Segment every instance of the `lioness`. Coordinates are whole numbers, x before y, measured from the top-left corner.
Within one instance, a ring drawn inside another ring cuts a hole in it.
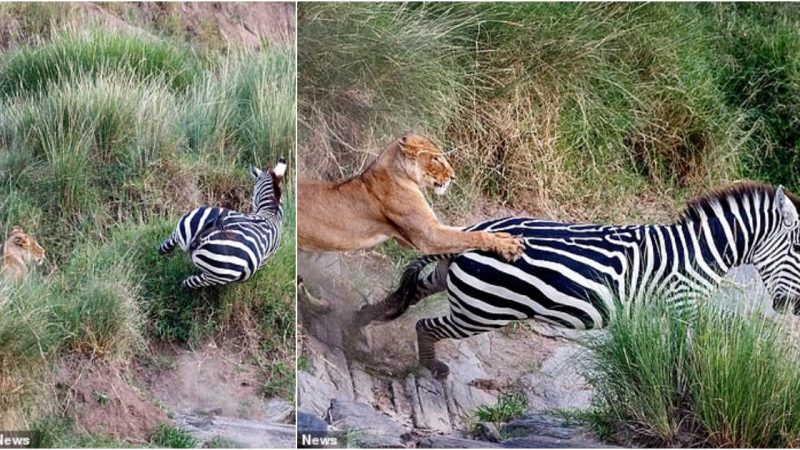
[[[31,260],[35,261],[37,265],[42,263],[45,257],[45,252],[35,239],[28,235],[20,227],[13,227],[3,247],[3,263],[0,267],[0,274],[13,282],[18,282],[22,281],[26,278],[28,271],[27,265]]]
[[[425,254],[459,253],[474,249],[494,252],[511,261],[520,257],[523,249],[522,241],[506,233],[468,232],[440,223],[422,193],[423,188],[432,186],[438,196],[445,193],[455,173],[440,150],[427,138],[411,133],[407,133],[390,144],[364,172],[348,180],[333,183],[298,179],[298,245],[301,249],[313,251],[344,251],[362,249],[374,246],[392,237],[401,244]]]

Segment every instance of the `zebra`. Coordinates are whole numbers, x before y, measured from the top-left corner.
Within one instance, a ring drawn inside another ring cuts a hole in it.
[[[512,321],[531,318],[570,329],[594,329],[606,327],[616,308],[627,308],[655,296],[678,310],[693,312],[698,301],[708,297],[719,284],[729,268],[752,263],[763,280],[777,312],[785,312],[791,304],[794,315],[800,315],[800,221],[798,217],[799,198],[786,192],[782,186],[775,188],[762,184],[747,182],[735,184],[691,200],[678,220],[671,224],[617,226],[568,223],[517,217],[490,220],[471,226],[468,230],[502,231],[522,237],[525,242],[525,253],[517,262],[507,262],[489,253],[476,251],[452,255],[430,255],[415,260],[406,267],[398,289],[380,303],[362,307],[357,325],[394,319],[424,297],[446,290],[449,301],[449,313],[440,317],[424,318],[416,322],[419,362],[437,377],[446,378],[450,368],[436,358],[435,343],[444,338],[461,339],[505,326]],[[434,262],[438,263],[432,272],[424,274],[424,268]]]
[[[158,250],[161,255],[169,253],[177,246],[190,255],[193,264],[199,269],[199,273],[182,280],[181,287],[190,290],[248,280],[274,254],[279,246],[282,232],[283,210],[281,199],[282,189],[281,185],[287,166],[284,158],[280,158],[273,169],[265,171],[251,166],[248,171],[255,180],[252,201],[253,214],[247,214],[219,207],[199,207],[182,216],[173,232],[160,246]]]

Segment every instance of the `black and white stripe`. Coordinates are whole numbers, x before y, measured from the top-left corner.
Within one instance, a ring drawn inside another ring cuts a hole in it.
[[[179,221],[174,232],[159,247],[159,254],[169,253],[177,246],[189,254],[199,273],[183,280],[182,285],[187,290],[248,280],[275,253],[280,243],[282,231],[283,211],[281,200],[281,184],[286,168],[285,160],[281,158],[273,170],[262,171],[251,166],[250,173],[255,180],[253,195],[253,214],[247,214],[218,207],[199,207],[184,215]]]
[[[509,233],[524,238],[526,248],[523,257],[514,262],[507,262],[490,253],[473,251],[461,254],[423,257],[409,265],[398,290],[388,297],[379,318],[386,320],[398,316],[412,304],[433,293],[447,290],[450,310],[445,316],[419,320],[417,327],[421,363],[440,376],[447,376],[447,366],[435,359],[434,343],[445,338],[460,339],[507,325],[510,321],[532,318],[567,328],[590,329],[607,326],[614,310],[658,297],[680,309],[692,308],[715,289],[730,268],[744,264],[754,264],[764,281],[776,309],[784,309],[791,303],[795,314],[800,313],[800,223],[797,210],[800,200],[779,189],[748,182],[693,200],[677,223],[666,225],[613,226],[565,223],[518,217],[483,222],[467,229]],[[437,269],[424,275],[424,266],[437,261]]]

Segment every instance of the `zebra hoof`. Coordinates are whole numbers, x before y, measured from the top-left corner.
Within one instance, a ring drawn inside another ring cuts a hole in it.
[[[444,363],[438,360],[433,360],[426,364],[426,366],[428,369],[436,379],[442,380],[446,379],[449,375],[449,367]]]
[[[384,322],[382,315],[382,310],[379,305],[368,304],[363,306],[362,306],[356,314],[356,319],[354,325],[360,328],[364,327],[375,321],[380,322]]]

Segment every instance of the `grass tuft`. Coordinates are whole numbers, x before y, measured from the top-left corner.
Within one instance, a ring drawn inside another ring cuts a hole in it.
[[[118,71],[130,73],[139,81],[148,81],[158,77],[172,89],[179,91],[186,89],[200,72],[199,63],[192,54],[163,41],[142,36],[122,34],[99,29],[86,32],[67,31],[60,33],[47,42],[35,47],[22,47],[11,52],[0,66],[0,98],[9,97],[21,94],[34,94],[44,91],[51,84],[66,84],[82,76],[94,76],[105,71]]]
[[[625,442],[657,446],[768,447],[794,446],[800,437],[800,424],[797,413],[800,403],[798,350],[781,324],[760,314],[734,313],[718,305],[702,305],[698,318],[690,322],[657,302],[617,315],[607,337],[598,338],[588,343],[594,355],[590,368],[591,382],[599,392],[601,428],[614,430],[615,437]]]

